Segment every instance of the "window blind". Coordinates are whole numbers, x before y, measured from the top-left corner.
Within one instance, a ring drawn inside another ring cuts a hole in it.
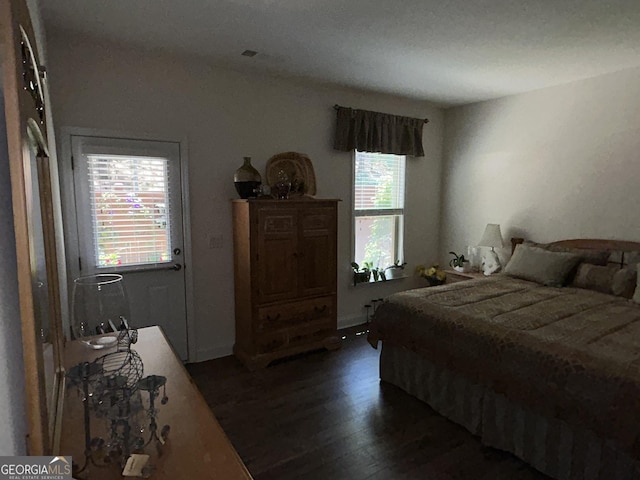
[[[374,211],[384,211],[389,214],[393,211],[401,211],[404,207],[405,185],[405,156],[388,154],[357,152],[355,165],[354,208],[356,212],[367,210],[360,214],[370,214]]]

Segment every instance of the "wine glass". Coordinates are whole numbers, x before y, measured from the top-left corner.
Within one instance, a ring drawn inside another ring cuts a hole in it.
[[[74,282],[72,296],[73,300],[72,311],[72,334],[75,339],[82,339],[88,336],[104,333],[118,329],[121,323],[121,317],[129,319],[129,307],[122,276],[118,274],[95,274],[76,278]]]

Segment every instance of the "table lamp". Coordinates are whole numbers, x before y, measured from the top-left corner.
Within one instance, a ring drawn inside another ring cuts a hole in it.
[[[490,247],[492,250],[483,256],[483,271],[485,275],[490,275],[493,273],[500,271],[501,267],[500,261],[495,249],[496,247],[501,248],[503,247],[502,235],[501,234],[500,225],[496,224],[487,224],[483,235],[478,245],[482,247]]]

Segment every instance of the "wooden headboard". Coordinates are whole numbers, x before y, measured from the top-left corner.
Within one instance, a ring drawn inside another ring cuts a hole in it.
[[[575,248],[599,250],[603,250],[620,253],[620,260],[612,263],[618,263],[624,266],[624,252],[640,252],[640,242],[627,241],[621,240],[599,239],[568,239],[551,242],[547,245],[553,245],[571,248]],[[516,246],[524,242],[525,238],[515,237],[511,239],[512,249],[512,255]]]

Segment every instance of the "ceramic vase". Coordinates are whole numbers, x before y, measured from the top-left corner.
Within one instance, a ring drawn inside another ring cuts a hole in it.
[[[261,174],[251,165],[251,157],[243,157],[244,161],[243,165],[237,169],[234,175],[234,184],[237,191],[241,198],[245,199],[255,197],[258,195],[258,189],[261,184]]]

